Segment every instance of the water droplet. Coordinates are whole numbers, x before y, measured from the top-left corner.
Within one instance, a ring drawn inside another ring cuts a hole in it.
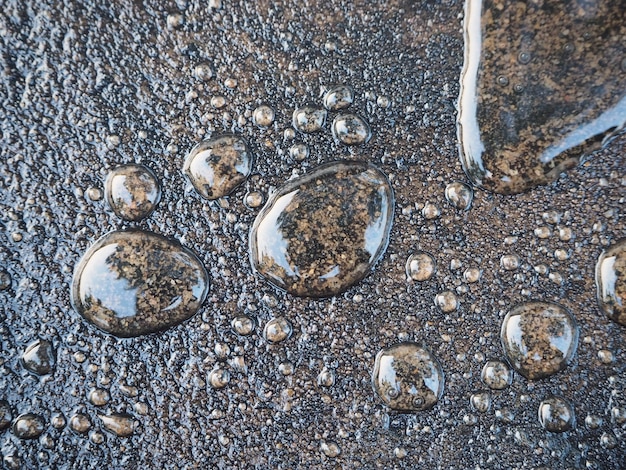
[[[31,413],[25,413],[17,417],[13,424],[12,429],[14,435],[21,439],[33,439],[39,437],[43,432],[45,428],[45,422],[41,416]]]
[[[553,396],[541,402],[538,413],[540,424],[548,431],[556,433],[559,433],[567,431],[574,428],[575,422],[575,417],[573,408],[570,403],[569,403],[562,398]]]
[[[603,421],[601,417],[593,415],[588,415],[585,419],[585,425],[590,429],[597,429],[602,425]]]
[[[430,220],[437,218],[440,214],[440,209],[435,205],[431,203],[426,203],[428,204],[425,204],[422,210],[422,215],[423,215],[425,219]]]
[[[491,395],[487,392],[479,392],[471,395],[470,400],[470,404],[473,409],[480,413],[485,413],[490,409],[491,405]]]
[[[352,114],[346,114],[342,115],[339,115],[333,120],[332,127],[333,136],[339,141],[347,145],[357,145],[367,143],[371,137],[371,132],[369,124],[362,117]]]
[[[103,406],[107,404],[110,400],[110,396],[109,391],[105,389],[98,388],[90,391],[89,396],[89,401],[95,406]]]
[[[253,158],[245,141],[240,137],[233,135],[222,135],[202,142],[193,148],[185,160],[183,171],[198,193],[203,197],[210,200],[219,198],[228,195],[238,186],[246,180],[252,170]]]
[[[305,160],[310,154],[309,148],[306,144],[302,143],[296,143],[290,147],[289,152],[290,156],[296,161],[300,162]]]
[[[264,196],[262,192],[257,191],[253,191],[247,193],[244,198],[244,204],[249,208],[254,209],[260,207],[264,202]]]
[[[91,429],[92,425],[90,418],[86,415],[81,413],[77,413],[70,417],[69,423],[69,427],[75,432],[81,434],[85,434]]]
[[[317,381],[318,385],[325,387],[332,387],[335,382],[335,375],[333,371],[328,369],[324,367],[317,377]]]
[[[401,447],[396,447],[394,450],[394,456],[399,459],[401,459],[405,458],[408,454],[407,450],[405,448]]]
[[[483,368],[481,374],[481,378],[484,384],[488,386],[490,389],[497,390],[503,390],[512,384],[513,374],[509,367],[502,361],[493,360],[487,362]]]
[[[245,336],[249,335],[254,331],[255,327],[255,321],[250,317],[243,315],[237,317],[233,319],[231,325],[234,332],[240,335]]]
[[[445,190],[445,196],[448,202],[458,209],[463,210],[469,210],[472,203],[474,194],[472,188],[467,184],[460,182],[454,182],[449,184],[448,184]]]
[[[454,311],[458,308],[458,300],[454,292],[450,291],[445,291],[436,295],[435,300],[435,305],[444,313],[450,313]]]
[[[57,413],[52,416],[51,421],[52,426],[56,429],[60,429],[64,428],[66,424],[66,420],[63,414]]]
[[[213,70],[210,64],[206,63],[201,63],[196,65],[193,71],[193,76],[199,80],[210,80],[213,76]]]
[[[272,196],[257,216],[250,234],[251,261],[255,270],[274,285],[295,295],[317,297],[331,296],[344,291],[357,282],[364,278],[386,249],[393,218],[393,191],[385,175],[372,165],[355,162],[340,162],[322,166],[302,177],[289,181]]]
[[[137,421],[129,414],[121,413],[114,413],[109,415],[98,415],[98,417],[101,421],[104,428],[108,431],[119,437],[129,437],[134,433],[138,425]]]
[[[220,389],[226,387],[230,380],[230,373],[226,369],[217,368],[212,371],[209,375],[209,382],[211,386],[216,389]]]
[[[11,423],[12,419],[12,413],[11,408],[9,404],[6,400],[0,400],[0,431],[5,429],[9,427]]]
[[[513,308],[506,316],[502,324],[501,335],[502,346],[509,362],[515,370],[528,379],[535,380],[552,375],[565,368],[572,358],[577,348],[579,331],[574,318],[565,308],[557,304],[542,302],[530,302],[521,304]]]
[[[8,289],[11,287],[12,281],[10,274],[5,270],[4,269],[0,269],[0,291],[3,291]]]
[[[320,131],[324,125],[326,120],[327,112],[326,110],[317,108],[310,106],[305,106],[295,110],[293,114],[292,123],[293,127],[297,130],[304,133],[312,133]]]
[[[255,124],[261,127],[268,127],[274,122],[275,116],[275,111],[270,106],[266,105],[261,105],[254,110],[253,115],[253,119]]]
[[[164,330],[193,316],[205,300],[208,290],[208,276],[203,266],[193,252],[174,241],[153,233],[136,230],[110,232],[98,240],[83,256],[75,271],[72,288],[72,304],[77,312],[104,331],[122,337],[132,337]]]
[[[415,281],[421,282],[430,279],[434,274],[436,270],[436,263],[434,258],[427,252],[420,251],[412,254],[408,257],[406,265],[406,273],[409,278]]]
[[[541,239],[545,239],[549,238],[552,234],[550,227],[546,226],[542,226],[534,229],[534,233],[537,238]]]
[[[517,255],[511,254],[501,256],[500,263],[501,268],[507,271],[512,271],[518,269],[520,263],[520,259]]]
[[[238,83],[237,79],[230,77],[224,81],[224,86],[229,89],[232,89],[230,90],[237,88],[238,84]]]
[[[219,109],[223,108],[226,104],[226,99],[222,96],[213,96],[210,101],[211,105],[212,106],[217,109]]]
[[[111,171],[107,178],[105,185],[106,200],[113,211],[122,219],[132,221],[137,221],[149,216],[153,211],[161,198],[161,191],[159,183],[154,173],[148,168],[142,165],[133,164],[120,166]]]
[[[464,273],[464,278],[466,282],[470,283],[474,283],[479,281],[482,275],[482,271],[480,269],[476,268],[468,268]]]
[[[520,63],[525,65],[526,64],[530,63],[532,57],[530,53],[526,52],[523,51],[518,54],[518,59]]]
[[[501,75],[497,77],[497,84],[501,86],[507,86],[509,83],[509,79],[505,76]]]
[[[87,189],[86,194],[88,198],[92,201],[100,201],[103,197],[103,193],[101,189],[96,187],[91,187]]]
[[[283,362],[279,365],[278,369],[281,374],[285,376],[289,376],[293,374],[295,369],[295,368],[292,362],[286,361],[287,362]]]
[[[37,340],[28,345],[22,356],[22,363],[25,369],[34,374],[41,375],[49,374],[54,370],[56,362],[56,357],[54,349],[51,343],[46,340]]]
[[[344,85],[340,85],[332,88],[327,91],[324,96],[324,104],[325,108],[331,111],[335,111],[349,107],[353,103],[354,97],[354,91],[350,86]]]
[[[438,360],[432,354],[429,350],[415,343],[403,342],[381,350],[376,357],[372,378],[372,382],[374,390],[384,403],[394,410],[407,412],[424,410],[432,407],[443,394],[444,382],[444,375]]]
[[[608,431],[603,433],[600,438],[600,444],[603,448],[608,449],[614,449],[619,444],[615,435],[612,431]]]
[[[611,320],[620,324],[626,326],[626,237],[617,242],[601,254],[596,265],[596,275],[597,297],[601,309]]]
[[[321,451],[329,458],[334,458],[340,455],[341,451],[340,447],[336,443],[332,441],[323,441],[320,446]]]
[[[271,343],[277,343],[283,341],[287,339],[291,336],[293,329],[292,325],[288,320],[283,317],[276,317],[267,322],[265,326],[263,335],[266,340]]]

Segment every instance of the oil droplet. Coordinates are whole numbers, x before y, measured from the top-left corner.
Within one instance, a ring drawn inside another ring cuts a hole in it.
[[[443,394],[444,382],[444,375],[438,360],[432,354],[429,350],[415,343],[403,342],[381,350],[376,357],[372,379],[373,388],[376,393],[391,409],[404,412],[421,411],[432,407]]]
[[[354,91],[350,86],[344,85],[340,85],[332,88],[327,91],[324,96],[324,104],[325,108],[331,111],[335,111],[349,107],[353,103],[354,97]]]
[[[132,435],[137,427],[138,424],[131,415],[123,413],[115,413],[108,415],[98,415],[98,417],[101,421],[105,429],[119,437],[128,437]]]
[[[488,361],[483,368],[481,374],[481,378],[484,384],[491,389],[496,390],[503,390],[512,384],[513,374],[509,367],[503,361],[492,360],[494,361]]]
[[[210,200],[216,199],[230,194],[234,189],[246,180],[252,170],[253,158],[245,141],[240,137],[233,135],[222,135],[202,142],[192,149],[185,161],[183,171],[198,193],[203,197]]]
[[[255,328],[255,320],[248,316],[243,315],[237,317],[233,319],[231,325],[234,332],[242,336],[246,336],[251,334]]]
[[[562,398],[553,396],[541,402],[538,412],[539,420],[542,426],[548,431],[556,433],[564,432],[573,429],[575,422],[575,416],[573,408],[570,403],[569,403]]]
[[[332,124],[332,133],[335,138],[336,139],[346,145],[357,145],[367,143],[371,137],[371,132],[369,124],[362,118],[354,114],[344,114],[336,116]]]
[[[454,182],[449,184],[448,184],[445,190],[445,196],[448,202],[456,208],[462,210],[470,210],[474,195],[472,188],[466,184],[461,182]]]
[[[596,281],[598,302],[601,309],[611,320],[620,324],[626,326],[626,237],[617,242],[601,254],[596,265]]]
[[[291,324],[288,320],[283,317],[278,317],[272,319],[266,323],[263,334],[266,341],[273,343],[277,343],[285,340],[289,338],[293,332],[293,328]]]
[[[355,162],[339,162],[321,166],[307,175],[290,181],[274,194],[257,216],[250,234],[250,258],[254,269],[274,285],[294,295],[316,297],[331,296],[344,291],[357,282],[364,278],[386,249],[393,218],[393,191],[385,175],[372,165]]]
[[[426,252],[421,251],[412,254],[408,257],[406,265],[406,271],[407,277],[415,281],[421,282],[430,279],[434,274],[436,270],[436,262],[432,255]]]
[[[105,185],[105,193],[107,202],[116,215],[125,220],[136,221],[143,219],[151,214],[160,200],[161,194],[160,186],[156,176],[150,169],[142,165],[132,165],[117,166],[108,176]]]
[[[0,431],[5,429],[9,427],[11,423],[12,419],[12,413],[11,408],[9,404],[6,400],[0,400]]]
[[[22,363],[25,369],[34,374],[41,375],[49,374],[54,370],[56,362],[56,356],[52,344],[46,340],[36,340],[27,347],[22,356]]]
[[[623,40],[623,5],[618,2],[590,2],[563,9],[556,14],[547,2],[519,3],[487,4],[481,0],[467,0],[464,21],[465,57],[459,102],[458,132],[463,166],[472,183],[498,193],[518,193],[555,180],[560,173],[576,165],[582,156],[602,146],[623,129],[626,118],[626,99],[621,62],[626,53],[626,44]],[[517,44],[531,37],[532,53],[517,47],[508,47],[510,37],[518,38]],[[521,82],[510,88],[509,77]],[[567,35],[554,32],[568,31]]]
[[[563,307],[557,304],[544,302],[531,302],[521,304],[513,308],[506,316],[503,322],[501,332],[501,340],[504,352],[509,362],[515,370],[528,379],[534,380],[550,376],[565,368],[571,360],[577,348],[579,332],[574,317]]]
[[[275,116],[275,111],[270,106],[266,105],[261,105],[254,110],[253,115],[253,119],[255,124],[261,127],[268,127],[274,122]]]
[[[297,130],[304,133],[312,133],[320,131],[324,125],[326,120],[327,112],[326,110],[310,106],[305,106],[295,110],[292,119],[292,125]]]
[[[72,303],[76,311],[102,330],[120,337],[132,337],[164,330],[193,316],[205,300],[209,286],[207,272],[194,253],[177,242],[153,233],[136,230],[110,232],[98,240],[83,256],[75,271],[72,287]]]
[[[39,437],[43,432],[45,428],[45,422],[41,416],[31,413],[26,413],[17,417],[13,424],[12,429],[14,435],[21,439],[33,439]]]
[[[91,429],[92,425],[90,418],[86,415],[81,413],[77,413],[70,417],[69,424],[70,429],[77,433],[82,434],[87,433]]]

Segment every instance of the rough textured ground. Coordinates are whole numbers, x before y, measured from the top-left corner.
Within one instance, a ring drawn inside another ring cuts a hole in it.
[[[465,179],[458,157],[455,120],[462,59],[462,2],[271,2],[191,1],[77,2],[3,0],[0,10],[0,264],[10,277],[10,287],[0,292],[0,395],[13,417],[30,412],[43,418],[43,434],[34,440],[19,439],[10,428],[0,431],[0,451],[6,468],[447,468],[622,468],[626,463],[626,329],[606,319],[595,302],[594,267],[601,250],[625,235],[626,137],[619,137],[580,167],[546,187],[509,197],[477,191],[470,211],[455,210],[443,197],[447,183]],[[388,174],[397,198],[389,248],[370,276],[344,294],[325,300],[298,298],[278,291],[252,273],[248,257],[248,232],[257,211],[242,204],[247,191],[268,192],[296,174],[337,159],[368,160]],[[175,238],[198,254],[212,278],[209,297],[196,317],[161,334],[122,340],[98,331],[70,308],[72,269],[89,246],[107,231],[134,226]],[[481,370],[489,359],[503,359],[499,336],[501,321],[512,306],[526,300],[556,301],[574,313],[580,328],[580,343],[572,364],[553,377],[531,382],[516,374],[510,387],[491,391],[481,382]],[[370,377],[378,350],[406,339],[424,344],[438,357],[447,379],[442,397],[432,409],[412,414],[393,414],[373,392]],[[198,196],[181,172],[186,153],[200,140],[220,131],[242,134],[256,158],[252,177],[229,197],[208,203]],[[373,131],[368,144],[349,148],[333,141],[328,120],[323,132],[283,140],[295,108],[308,104],[323,105],[319,88],[348,83],[356,92],[350,111],[365,117]],[[150,218],[135,224],[120,221],[101,198],[106,176],[117,165],[135,162],[151,167],[162,183],[162,200]],[[559,435],[543,430],[537,416],[539,404],[555,394],[573,405],[577,426]],[[26,371],[19,360],[28,345],[39,338],[53,342],[57,364],[53,373],[42,378]],[[434,255],[437,274],[426,282],[408,281],[404,270],[408,256],[419,249]],[[272,345],[263,338],[263,325],[279,314],[292,322],[291,338]],[[126,412],[139,424],[132,437],[117,437],[98,416]],[[265,130],[251,123],[254,108],[267,103],[277,112],[274,124]],[[242,313],[256,318],[257,330],[245,338],[232,332],[231,320]],[[436,294],[454,290],[459,309],[444,314],[433,304]],[[470,395],[486,390],[493,401],[485,413],[471,409]],[[230,373],[230,382],[221,390],[209,386],[209,373],[217,367]],[[289,157],[289,147],[300,140],[310,145],[310,155],[301,163]],[[516,270],[501,269],[501,256],[515,254],[521,260]],[[482,278],[467,284],[462,273],[468,268],[481,268]]]

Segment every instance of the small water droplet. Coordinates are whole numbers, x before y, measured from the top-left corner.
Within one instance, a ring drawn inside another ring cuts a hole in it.
[[[480,392],[471,395],[470,400],[470,404],[473,409],[480,413],[485,413],[490,409],[491,405],[491,395],[487,392]]]
[[[308,145],[301,143],[296,143],[290,147],[289,152],[290,156],[296,161],[301,162],[305,160],[309,155],[310,151]]]
[[[283,341],[287,339],[291,336],[293,329],[292,325],[286,318],[282,317],[276,317],[267,322],[264,329],[264,337],[268,342],[273,343],[277,343]]]
[[[448,184],[445,190],[445,196],[448,202],[458,209],[463,210],[469,210],[472,203],[474,194],[472,188],[467,184],[460,182],[454,182],[449,184]]]
[[[347,145],[358,145],[366,143],[371,139],[371,132],[369,124],[362,118],[354,114],[342,114],[344,115],[339,115],[333,120],[332,129],[333,136],[339,141]]]
[[[349,107],[353,103],[354,97],[354,91],[350,86],[344,85],[339,85],[328,90],[324,96],[324,104],[325,108],[331,111],[335,111]]]
[[[488,361],[483,368],[481,374],[481,378],[484,384],[488,386],[490,389],[497,390],[503,390],[512,384],[513,374],[509,367],[503,361],[492,360],[494,361]]]
[[[334,458],[340,455],[341,451],[340,447],[336,443],[332,441],[323,441],[320,446],[321,451],[329,458]]]
[[[128,437],[133,435],[138,425],[137,421],[130,415],[125,413],[113,413],[108,415],[98,415],[98,417],[101,421],[104,428],[108,431],[119,437]]]
[[[326,120],[327,112],[326,110],[317,108],[310,106],[305,106],[295,110],[293,114],[292,123],[293,127],[297,130],[304,133],[312,133],[320,131],[324,125]]]
[[[436,270],[436,262],[432,255],[426,252],[419,251],[410,255],[407,260],[406,267],[406,273],[409,279],[420,282],[430,279],[434,274]]]
[[[275,111],[270,106],[266,105],[261,105],[254,110],[253,115],[253,119],[255,124],[261,127],[269,127],[274,122],[275,116]]]
[[[507,271],[513,271],[518,269],[520,264],[520,259],[517,255],[511,254],[501,256],[500,263],[501,268]]]
[[[562,398],[553,396],[541,402],[538,412],[540,424],[548,431],[558,433],[564,432],[573,429],[575,422],[575,417],[573,408],[570,403],[566,401]]]
[[[335,382],[335,375],[333,371],[326,368],[326,367],[318,374],[317,381],[318,385],[325,387],[332,387]]]
[[[220,389],[226,387],[230,380],[230,373],[225,369],[219,368],[215,368],[209,375],[209,382],[211,386],[216,389]]]
[[[161,193],[160,185],[154,173],[147,166],[133,164],[120,166],[111,171],[106,180],[105,187],[106,200],[113,211],[122,219],[132,221],[138,221],[150,215],[160,201]]]
[[[450,291],[445,291],[436,295],[435,300],[435,305],[444,313],[450,313],[458,309],[458,300],[454,292]]]
[[[41,375],[49,374],[54,370],[56,362],[56,355],[52,344],[46,340],[37,340],[28,345],[21,358],[22,363],[25,369],[34,374]]]
[[[110,399],[110,395],[108,390],[99,388],[97,388],[90,391],[89,396],[89,401],[95,406],[103,406],[108,403]]]
[[[245,336],[250,335],[254,331],[255,327],[255,321],[250,317],[244,315],[240,315],[242,316],[235,317],[232,321],[231,325],[234,332],[240,335]]]
[[[626,326],[626,237],[617,242],[601,254],[596,265],[596,281],[598,302],[601,309],[611,320],[620,324]]]
[[[77,413],[70,417],[69,424],[70,429],[77,433],[82,434],[87,433],[91,429],[92,425],[90,418],[86,415],[81,413]]]
[[[0,400],[0,431],[5,429],[9,427],[11,423],[12,419],[12,412],[11,408],[9,404],[6,400]]]

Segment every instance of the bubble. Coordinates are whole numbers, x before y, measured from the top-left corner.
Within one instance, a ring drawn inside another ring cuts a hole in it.
[[[456,208],[462,210],[469,210],[472,203],[474,194],[472,188],[467,184],[460,182],[453,182],[448,184],[445,190],[445,196],[448,202]]]
[[[264,202],[264,196],[262,192],[256,191],[251,191],[246,194],[244,198],[244,203],[247,207],[252,209],[260,207]]]
[[[207,63],[200,63],[194,67],[193,74],[196,79],[201,80],[208,80],[212,78],[214,74],[211,65]]]
[[[161,193],[160,185],[154,173],[146,166],[134,164],[119,166],[109,173],[105,185],[105,193],[107,202],[116,215],[125,220],[138,221],[150,215],[160,201]]]
[[[276,286],[294,295],[312,297],[322,297],[331,296],[344,291],[365,277],[386,249],[393,218],[393,191],[385,175],[372,165],[356,162],[338,162],[319,167],[310,173],[290,181],[274,193],[257,216],[250,234],[250,258],[255,271]]]
[[[313,133],[321,130],[325,123],[327,114],[326,110],[317,108],[310,106],[305,106],[295,110],[293,114],[292,123],[293,127],[297,130],[304,133]]]
[[[596,265],[596,275],[597,297],[600,308],[611,320],[620,324],[626,326],[626,237],[617,242],[601,254]]]
[[[12,413],[11,408],[9,404],[6,400],[0,400],[0,431],[4,430],[10,426],[12,419]]]
[[[340,447],[336,443],[332,441],[323,441],[320,446],[321,451],[329,458],[334,458],[340,455],[341,451]]]
[[[49,374],[54,370],[56,363],[56,356],[52,344],[46,340],[37,340],[28,345],[22,356],[21,361],[25,369],[34,374],[41,375]]]
[[[72,304],[75,310],[100,329],[119,337],[131,337],[160,331],[175,325],[193,316],[205,300],[208,290],[208,273],[193,252],[174,241],[153,233],[136,230],[110,232],[98,240],[83,256],[75,270],[72,286]]]
[[[333,121],[331,130],[334,138],[346,145],[358,145],[366,143],[371,139],[371,132],[369,124],[362,117],[352,114],[344,114],[342,115],[338,115]]]
[[[255,326],[255,320],[248,316],[242,315],[234,318],[231,323],[231,326],[234,332],[242,336],[247,336],[254,332]]]
[[[575,423],[575,418],[574,411],[571,405],[562,398],[553,396],[541,402],[538,413],[540,424],[548,431],[556,433],[566,432],[574,427]]]
[[[426,252],[419,251],[410,255],[407,260],[406,267],[406,273],[409,278],[415,281],[421,282],[432,278],[436,270],[436,262],[432,255]]]
[[[512,271],[518,269],[520,262],[520,258],[516,255],[510,254],[508,255],[503,255],[500,260],[500,264],[501,268],[507,271]]]
[[[267,322],[264,329],[264,337],[268,342],[273,343],[277,343],[283,341],[287,339],[291,336],[293,329],[292,325],[288,320],[283,317],[276,317]]]
[[[219,109],[223,108],[226,104],[226,99],[222,96],[213,96],[210,101],[211,106],[212,106],[217,109]]]
[[[445,291],[436,295],[435,300],[435,305],[444,313],[450,313],[454,311],[458,308],[458,301],[456,295],[451,291]]]
[[[296,143],[290,147],[289,152],[290,156],[296,161],[300,162],[305,160],[309,155],[310,151],[308,146],[303,143]]]
[[[340,85],[332,88],[327,91],[324,96],[324,107],[331,111],[335,111],[349,107],[353,103],[354,97],[354,92],[351,86],[344,85]]]
[[[252,170],[253,158],[245,141],[238,136],[226,134],[203,141],[194,147],[185,160],[183,171],[198,193],[206,199],[213,200],[228,195],[238,186],[246,180]]]
[[[220,389],[226,387],[230,380],[230,374],[227,370],[219,368],[215,368],[209,375],[209,382],[212,388],[216,389]]]
[[[253,110],[253,119],[255,124],[261,127],[268,127],[274,122],[275,116],[275,111],[270,106],[266,105],[262,105]]]
[[[432,407],[443,394],[444,382],[444,375],[438,360],[432,354],[429,350],[415,343],[403,342],[381,350],[376,357],[372,379],[373,388],[377,395],[393,410],[408,412],[425,410]]]
[[[133,435],[138,425],[137,421],[130,415],[123,413],[113,413],[108,415],[98,415],[98,417],[101,421],[104,428],[108,431],[119,437],[128,437]]]
[[[328,387],[332,387],[335,383],[335,375],[333,371],[328,369],[324,367],[317,377],[317,382],[319,386]]]
[[[513,374],[510,369],[503,361],[493,360],[487,362],[483,368],[481,374],[481,378],[484,384],[488,386],[490,389],[497,390],[503,390],[512,384]]]
[[[91,421],[87,415],[81,413],[77,413],[70,417],[69,424],[70,429],[77,433],[81,434],[85,434],[91,429],[92,425]]]
[[[422,215],[423,215],[425,219],[430,220],[437,218],[440,214],[440,209],[435,205],[431,203],[426,203],[428,204],[425,204],[422,210]]]
[[[89,401],[95,406],[104,406],[109,402],[110,398],[110,393],[105,389],[97,388],[90,391],[89,396]]]
[[[506,316],[503,322],[501,332],[501,340],[503,349],[508,360],[515,370],[528,379],[534,380],[550,376],[565,368],[571,360],[577,348],[579,331],[574,318],[565,308],[557,304],[542,302],[529,302],[515,306]]]
[[[468,268],[464,273],[463,275],[466,282],[470,283],[474,283],[479,281],[482,275],[482,271],[480,269],[476,268]]]
[[[490,409],[491,405],[491,395],[487,392],[480,392],[471,395],[470,400],[470,404],[473,409],[480,413],[485,413]]]

